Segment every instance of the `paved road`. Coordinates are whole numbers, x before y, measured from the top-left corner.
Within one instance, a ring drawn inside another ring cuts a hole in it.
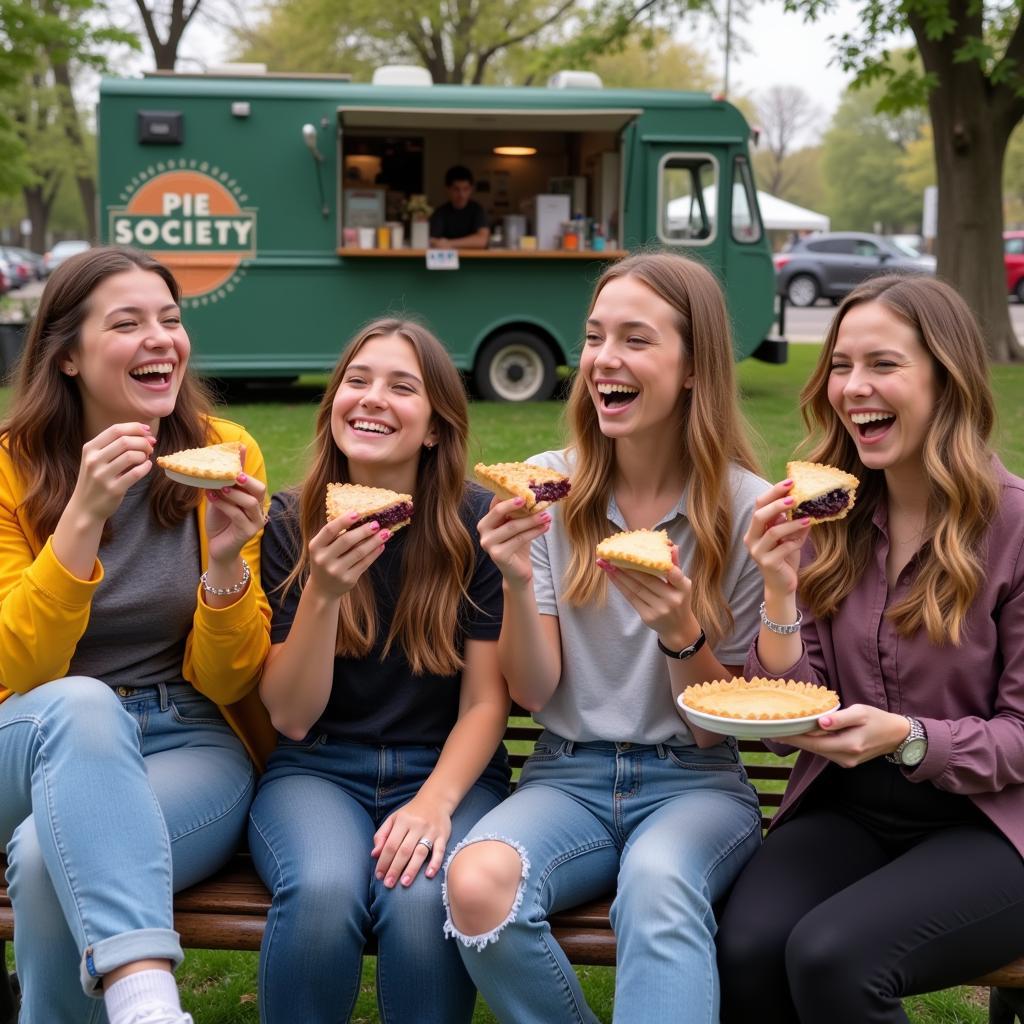
[[[829,303],[806,308],[786,307],[786,335],[789,340],[795,342],[816,342],[822,340],[836,309]],[[1024,344],[1024,305],[1011,300],[1008,307],[1017,336]]]

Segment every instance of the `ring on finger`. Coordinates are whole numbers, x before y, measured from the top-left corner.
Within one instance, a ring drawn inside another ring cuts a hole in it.
[[[416,845],[421,845],[425,847],[428,852],[431,852],[433,848],[433,842],[429,839],[425,837],[422,837],[418,840]]]

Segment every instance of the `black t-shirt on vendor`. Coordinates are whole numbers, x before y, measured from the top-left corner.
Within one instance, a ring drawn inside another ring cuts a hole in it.
[[[456,209],[449,201],[435,210],[430,219],[430,237],[434,238],[457,239],[467,237],[488,226],[486,214],[482,206],[471,199],[462,209]]]
[[[443,745],[458,716],[461,675],[413,675],[400,644],[394,644],[385,658],[380,658],[397,602],[403,550],[417,539],[411,526],[397,532],[368,570],[377,602],[377,639],[366,658],[335,657],[332,692],[323,714],[309,734],[324,733],[337,740],[376,745]],[[281,643],[288,637],[298,606],[302,585],[296,582],[286,591],[277,590],[298,560],[300,544],[297,517],[297,495],[283,491],[272,498],[269,522],[263,534],[261,557],[261,579],[273,611],[271,643]],[[480,546],[476,525],[488,509],[492,495],[473,483],[467,483],[460,514],[473,542],[476,562],[469,588],[469,601],[463,600],[460,609],[461,636],[458,646],[461,653],[465,639],[497,640],[503,610],[500,573]]]

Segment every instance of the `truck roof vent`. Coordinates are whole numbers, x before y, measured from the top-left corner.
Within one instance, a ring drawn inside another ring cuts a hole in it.
[[[404,65],[386,65],[375,69],[372,78],[372,85],[421,86],[429,86],[433,84],[432,76],[429,70],[417,65]]]
[[[209,65],[206,70],[207,74],[218,76],[259,76],[267,74],[267,65],[263,63],[229,62]]]
[[[581,70],[560,70],[551,75],[547,82],[547,87],[563,89],[570,88],[597,89],[603,88],[603,83],[600,77],[596,72]]]

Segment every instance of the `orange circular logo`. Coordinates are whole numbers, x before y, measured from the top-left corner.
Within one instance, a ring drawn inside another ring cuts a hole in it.
[[[193,298],[215,292],[230,281],[244,261],[256,257],[256,210],[242,208],[231,188],[210,174],[195,170],[167,170],[148,177],[130,197],[124,207],[109,208],[109,238],[114,244],[129,245],[145,250],[171,268],[180,285],[183,297]]]

